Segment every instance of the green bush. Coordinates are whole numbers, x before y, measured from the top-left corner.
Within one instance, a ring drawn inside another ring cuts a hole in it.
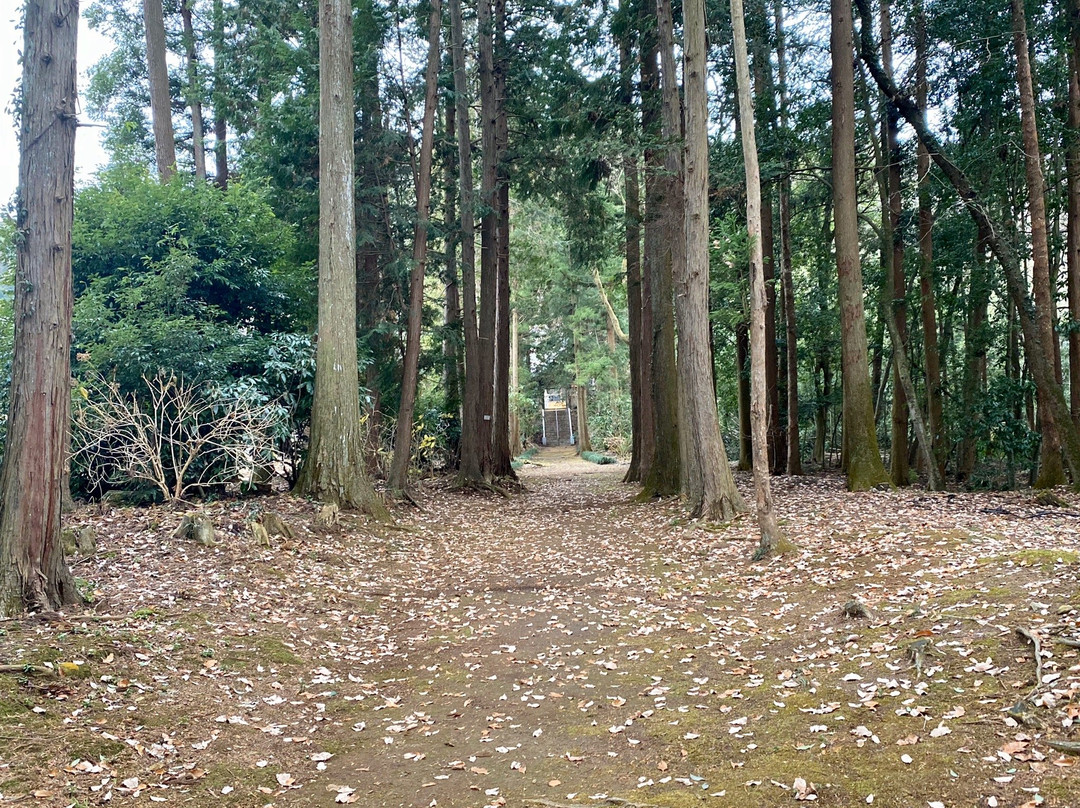
[[[103,172],[97,184],[78,192],[73,234],[74,349],[83,364],[116,381],[127,391],[138,389],[141,379],[165,368],[191,381],[219,381],[263,374],[267,333],[295,331],[311,321],[315,285],[311,267],[292,263],[294,240],[291,227],[277,219],[259,191],[237,182],[224,192],[208,184],[178,177],[165,185],[155,181],[142,166],[120,165]]]

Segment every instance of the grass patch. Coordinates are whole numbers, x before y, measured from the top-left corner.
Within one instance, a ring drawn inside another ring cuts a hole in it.
[[[1064,549],[1027,549],[1012,553],[978,559],[983,563],[1012,563],[1021,567],[1031,567],[1050,568],[1059,564],[1070,565],[1080,562],[1080,553]]]
[[[275,767],[256,768],[233,762],[224,762],[208,768],[205,776],[199,783],[200,790],[211,791],[215,796],[215,804],[247,808],[248,806],[265,804],[266,799],[259,794],[258,787],[263,786],[277,790],[278,786],[275,777],[279,769]],[[231,786],[234,790],[224,796],[221,792],[224,786]]]
[[[538,451],[538,447],[532,446],[514,458],[511,463],[511,467],[515,470],[520,470]]]
[[[96,763],[105,761],[110,762],[114,761],[129,751],[129,747],[122,742],[109,740],[98,736],[91,736],[83,742],[79,742],[72,745],[72,757],[91,761]]]
[[[592,451],[583,451],[580,455],[582,459],[599,465],[606,465],[618,463],[615,457]]]
[[[280,639],[273,637],[255,637],[245,646],[228,646],[227,651],[215,656],[225,668],[235,670],[254,665],[291,666],[303,664],[304,660]]]

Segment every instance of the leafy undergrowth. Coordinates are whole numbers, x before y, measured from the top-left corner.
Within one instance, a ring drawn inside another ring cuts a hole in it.
[[[768,563],[750,563],[757,530],[749,517],[720,528],[685,522],[673,501],[638,504],[619,480],[625,467],[603,467],[543,451],[523,475],[527,491],[507,498],[458,493],[433,483],[417,494],[425,509],[400,511],[398,529],[380,528],[349,514],[334,528],[316,526],[314,504],[284,496],[258,502],[286,518],[297,537],[268,549],[255,544],[246,525],[252,501],[209,505],[223,543],[211,549],[169,538],[181,515],[164,508],[80,511],[70,521],[97,529],[100,551],[73,568],[98,593],[94,611],[1,623],[0,663],[22,666],[81,662],[76,676],[0,673],[0,793],[41,805],[150,804],[244,806],[561,806],[621,803],[652,806],[778,806],[803,801],[829,806],[1080,806],[1077,759],[1050,748],[1047,741],[1080,741],[1080,654],[1061,640],[1078,637],[1078,507],[1042,508],[1027,494],[930,494],[917,490],[848,494],[831,475],[774,481],[782,522],[800,552]],[[1041,641],[1043,663],[1037,667],[1031,642],[1018,628]]]

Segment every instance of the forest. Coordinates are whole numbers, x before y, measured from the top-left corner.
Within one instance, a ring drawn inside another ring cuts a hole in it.
[[[750,3],[744,13],[760,194],[760,236],[750,237],[731,10],[723,3],[705,8],[704,121],[696,125],[705,150],[706,253],[683,257],[684,181],[689,182],[691,84],[682,72],[685,9],[662,15],[650,5],[533,4],[467,8],[363,2],[353,8],[351,44],[356,326],[365,466],[402,492],[411,472],[459,470],[475,481],[505,476],[520,445],[537,437],[542,390],[571,387],[588,397],[582,446],[634,458],[629,476],[663,495],[687,490],[678,434],[703,435],[688,396],[714,397],[722,444],[741,470],[751,468],[751,247],[760,245],[765,297],[764,382],[769,469],[774,475],[842,467],[853,491],[881,484],[996,489],[1067,484],[1080,465],[1080,375],[1070,371],[1080,349],[1080,215],[1074,15],[1066,7],[980,7],[943,2],[852,7]],[[86,115],[104,125],[111,164],[77,192],[72,242],[74,376],[78,381],[71,492],[93,498],[123,483],[102,453],[87,409],[109,407],[108,393],[148,399],[153,378],[165,371],[203,393],[273,409],[260,450],[295,483],[309,436],[318,309],[319,45],[317,6],[193,1],[152,6],[100,0],[84,11],[116,48],[90,66]],[[685,285],[702,288],[704,312],[676,311]],[[4,221],[5,263],[14,269],[18,224]],[[166,495],[144,480],[130,494],[150,501]],[[476,384],[497,390],[490,403],[477,398]]]
[[[19,130],[19,189],[0,221],[0,798],[69,806],[138,799],[200,805],[534,806],[743,804],[1073,806],[1080,800],[1080,623],[1080,4],[935,0],[582,0],[300,0],[91,0],[27,0],[22,11],[22,82],[11,107]],[[91,179],[75,183],[75,143],[93,127],[110,157]],[[87,62],[76,43],[80,13],[113,47]]]

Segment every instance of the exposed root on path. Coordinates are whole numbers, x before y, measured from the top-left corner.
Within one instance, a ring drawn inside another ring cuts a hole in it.
[[[412,494],[407,488],[403,489],[386,489],[385,496],[395,502],[407,504],[422,512],[425,510],[421,504]]]
[[[509,498],[509,493],[503,488],[491,481],[486,480],[468,479],[464,479],[458,478],[450,489],[457,492],[466,492],[489,493],[495,494],[503,498]]]
[[[1036,669],[1036,685],[1032,692],[1028,697],[1029,699],[1043,685],[1043,666],[1041,641],[1036,633],[1022,626],[1015,629],[1016,634],[1028,640],[1033,645],[1033,652]]]
[[[622,808],[655,808],[654,804],[633,802],[620,798],[610,797],[598,802],[592,802],[591,805],[603,805],[622,806]],[[526,799],[522,802],[527,805],[533,805],[542,806],[545,808],[581,808],[581,804],[575,804],[561,803],[543,799]]]

